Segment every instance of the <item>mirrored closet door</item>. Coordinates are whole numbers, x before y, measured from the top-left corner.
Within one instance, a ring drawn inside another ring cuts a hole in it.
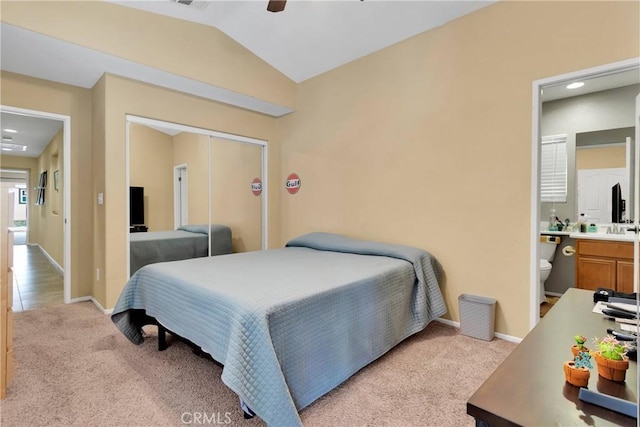
[[[238,252],[266,249],[266,141],[134,116],[127,116],[128,172],[128,185],[129,196],[126,213],[130,222],[127,250],[131,275],[143,266],[152,263]]]

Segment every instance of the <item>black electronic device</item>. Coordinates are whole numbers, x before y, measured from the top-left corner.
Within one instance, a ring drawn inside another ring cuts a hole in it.
[[[635,300],[637,299],[637,293],[625,293],[613,290],[614,289],[598,287],[594,292],[593,299],[594,303],[599,301],[603,301],[608,302],[610,298],[626,299]]]
[[[606,332],[610,334],[620,341],[637,341],[638,338],[636,334],[631,331],[626,331],[618,329],[610,328],[608,328]]]
[[[627,319],[635,319],[636,315],[627,311],[610,308],[605,308],[607,309],[602,309],[602,313],[607,316],[609,317]]]
[[[611,222],[615,224],[616,223],[622,223],[624,219],[625,215],[625,200],[622,199],[622,192],[620,184],[616,183],[611,190],[611,210],[612,214]]]
[[[626,354],[629,359],[635,361],[637,361],[637,344],[632,344],[634,345],[630,345]]]
[[[143,225],[145,224],[144,213],[145,213],[144,204],[144,187],[130,187],[130,197],[129,201],[130,205],[130,226]]]

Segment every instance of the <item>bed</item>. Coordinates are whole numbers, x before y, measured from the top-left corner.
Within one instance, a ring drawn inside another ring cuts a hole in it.
[[[171,231],[159,231],[130,234],[130,274],[133,275],[137,270],[146,265],[159,262],[174,261],[200,257],[207,257],[209,253],[209,240],[208,233],[211,229],[211,255],[231,254],[232,248],[231,229],[225,225],[217,224],[205,225],[186,225]]]
[[[413,247],[363,241],[329,233],[311,233],[292,240],[283,248],[148,265],[136,272],[125,286],[112,313],[112,319],[118,329],[134,343],[139,345],[144,339],[142,325],[155,322],[198,346],[223,366],[222,381],[239,396],[243,408],[248,408],[270,425],[301,425],[299,411],[346,380],[359,370],[384,354],[404,339],[424,329],[430,321],[445,314],[447,310],[439,287],[440,265],[428,252]]]

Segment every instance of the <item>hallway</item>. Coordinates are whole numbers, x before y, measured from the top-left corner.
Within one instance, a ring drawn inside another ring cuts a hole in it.
[[[62,273],[55,268],[43,253],[38,246],[22,244],[23,245],[14,245],[14,278],[13,301],[13,311],[16,312],[63,303],[64,279]]]

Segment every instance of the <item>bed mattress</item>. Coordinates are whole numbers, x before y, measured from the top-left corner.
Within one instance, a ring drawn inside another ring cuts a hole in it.
[[[113,312],[112,320],[133,343],[141,343],[143,339],[138,313],[141,309],[168,329],[190,340],[224,365],[222,379],[253,411],[270,425],[302,425],[297,412],[343,382],[360,369],[385,353],[405,338],[423,329],[433,319],[445,313],[446,309],[438,284],[439,264],[429,253],[410,247],[363,242],[324,233],[313,233],[290,242],[286,248],[148,265],[137,272],[126,285]]]

